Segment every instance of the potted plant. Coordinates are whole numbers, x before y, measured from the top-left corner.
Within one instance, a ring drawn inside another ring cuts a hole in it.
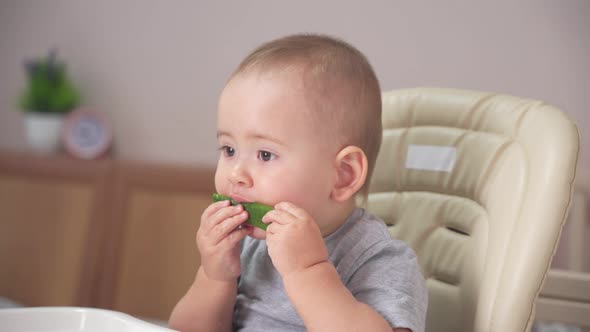
[[[20,105],[25,114],[25,132],[29,143],[34,150],[48,153],[57,151],[60,145],[60,134],[65,115],[79,106],[80,98],[78,91],[67,76],[66,67],[63,63],[57,61],[56,54],[53,50],[46,57],[25,62],[25,67],[27,75],[27,85],[20,98]]]

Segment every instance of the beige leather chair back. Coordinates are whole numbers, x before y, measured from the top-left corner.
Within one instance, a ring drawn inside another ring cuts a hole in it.
[[[570,200],[578,153],[578,133],[575,125],[559,110],[540,101],[471,91],[423,88],[387,92],[383,94],[383,141],[370,188],[367,208],[385,220],[393,237],[407,241],[416,252],[429,290],[427,331],[505,332],[530,330],[532,324],[535,301],[554,253]]]

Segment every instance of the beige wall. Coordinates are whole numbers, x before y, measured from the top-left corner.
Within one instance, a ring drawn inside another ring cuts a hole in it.
[[[375,67],[384,89],[421,86],[437,86],[487,90],[542,99],[561,108],[580,124],[582,132],[590,131],[590,116],[587,111],[590,89],[590,0],[488,1],[475,5],[473,1],[432,1],[428,4],[395,0],[372,1],[145,1],[3,0],[0,4],[0,148],[21,149],[26,147],[23,136],[21,114],[16,112],[15,99],[24,84],[23,59],[43,54],[51,47],[56,47],[67,62],[73,78],[82,90],[87,104],[110,115],[115,124],[116,155],[121,158],[213,165],[216,159],[215,114],[216,99],[228,74],[244,55],[262,41],[293,32],[323,32],[343,37],[365,52]],[[583,151],[583,163],[590,162],[590,153]]]

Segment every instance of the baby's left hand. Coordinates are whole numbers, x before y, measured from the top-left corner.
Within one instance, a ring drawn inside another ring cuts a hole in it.
[[[285,202],[281,202],[275,206],[275,210],[270,211],[264,216],[262,220],[267,223],[272,223],[267,227],[266,238],[269,254],[275,267],[284,279],[290,273],[302,271],[309,267],[328,260],[328,255],[322,235],[318,226],[309,214],[304,210],[291,203]]]

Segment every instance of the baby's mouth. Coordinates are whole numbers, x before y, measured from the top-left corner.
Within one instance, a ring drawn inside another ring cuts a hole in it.
[[[230,196],[232,200],[232,204],[250,203],[251,203],[251,201],[244,198],[238,195],[230,195]]]

